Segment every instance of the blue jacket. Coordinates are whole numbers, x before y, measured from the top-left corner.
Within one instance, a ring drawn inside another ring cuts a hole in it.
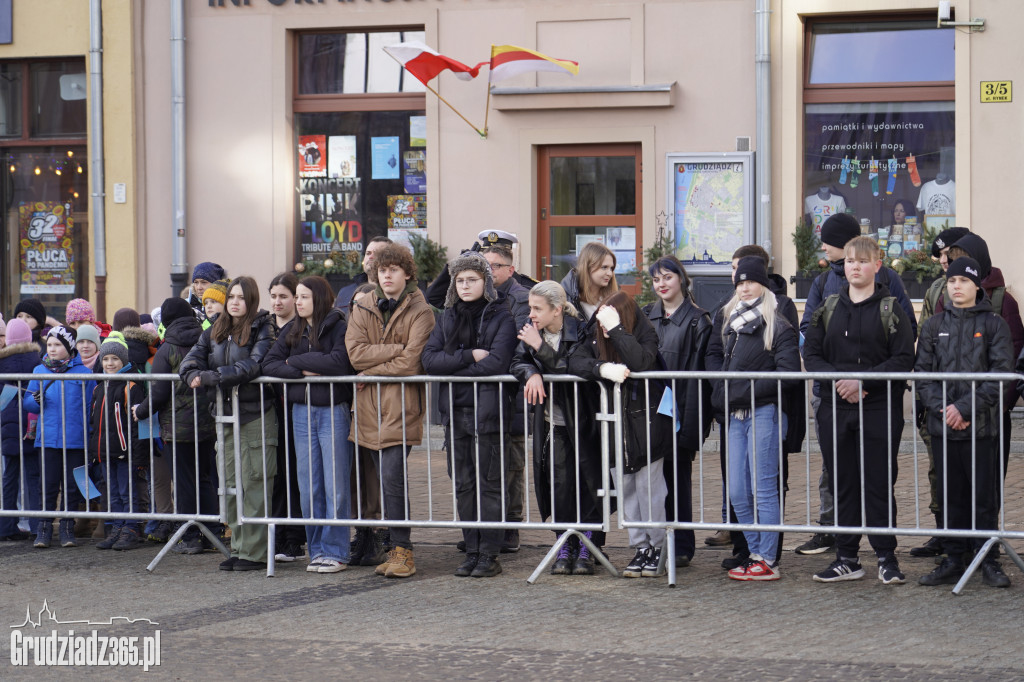
[[[96,385],[95,381],[69,381],[47,380],[46,375],[56,374],[40,363],[33,370],[33,374],[44,375],[29,382],[23,405],[27,411],[40,414],[35,443],[36,447],[85,449],[87,443],[87,436],[89,425],[89,402]],[[76,353],[66,374],[92,374]],[[33,395],[36,391],[43,391],[42,410]],[[62,401],[62,384],[63,388],[63,406]]]
[[[18,457],[21,451],[20,443],[27,429],[27,412],[24,408],[25,393],[22,392],[22,408],[19,408],[19,401],[16,395],[0,413],[0,449],[3,455]],[[3,347],[0,351],[0,375],[7,374],[32,373],[39,360],[41,349],[37,343],[29,342]],[[17,387],[18,381],[0,381],[0,388],[8,384]],[[27,451],[34,447],[29,443],[24,446]],[[28,384],[22,383],[23,388]]]

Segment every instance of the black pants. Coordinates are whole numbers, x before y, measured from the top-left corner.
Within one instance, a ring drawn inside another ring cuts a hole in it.
[[[410,511],[406,471],[406,460],[411,450],[411,446],[395,445],[378,450],[374,450],[360,446],[360,450],[372,458],[377,469],[382,492],[382,514],[384,520],[408,520]],[[393,544],[408,549],[412,549],[410,526],[403,527],[391,527],[390,534]]]
[[[501,453],[503,433],[477,433],[474,428],[475,414],[473,410],[457,408],[452,419],[452,430],[447,432],[448,437],[453,439],[449,446],[448,472],[454,483],[458,516],[461,521],[501,521],[504,509],[502,482],[503,463]],[[496,556],[500,551],[505,531],[499,529],[463,528],[467,554],[477,553]]]
[[[198,513],[203,514],[217,515],[219,511],[216,483],[216,439],[212,438],[198,443],[178,441],[174,449],[174,481],[177,513],[189,514],[196,513],[198,499]],[[197,536],[201,533],[196,527],[189,527],[183,539],[189,539]],[[171,447],[164,447],[165,456],[171,453]]]
[[[593,478],[593,471],[589,476],[586,472],[592,468],[586,444],[581,444],[579,468],[578,473],[575,447],[566,426],[553,426],[553,445],[551,428],[549,424],[549,431],[544,435],[543,446],[547,452],[550,471],[553,479],[551,488],[553,492],[552,521],[570,523],[600,523],[602,519],[601,502],[596,490],[589,481]],[[604,547],[605,535],[604,531],[595,531],[592,535],[593,542],[600,547]],[[561,533],[556,530],[556,535]]]
[[[676,452],[674,458],[671,452],[665,452],[663,466],[668,492],[665,503],[667,520],[671,522],[692,522],[692,465],[693,451],[679,448]],[[692,559],[695,552],[695,534],[692,530],[675,530],[674,535],[675,552],[677,557],[683,556]]]
[[[278,518],[288,518],[303,519],[301,508],[296,465],[296,454],[290,409],[282,409],[282,402],[278,399],[275,404],[278,420],[278,445],[276,453],[277,465],[277,475],[275,476],[271,502],[271,516]],[[277,525],[275,536],[276,550],[284,550],[286,545],[292,544],[300,546],[306,542],[305,526],[298,524]]]
[[[945,517],[946,529],[970,529],[973,525],[978,529],[996,529],[999,505],[999,444],[997,439],[976,439],[973,467],[971,440],[947,440],[944,444],[942,438],[932,435],[932,444],[939,487],[940,505],[945,500]],[[944,552],[951,556],[960,556],[970,548],[978,549],[986,542],[985,538],[946,537],[942,540]]]
[[[897,512],[893,489],[897,477],[899,444],[904,426],[901,401],[894,400],[891,412],[884,409],[864,409],[864,422],[862,430],[858,409],[837,409],[834,421],[832,405],[822,402],[817,414],[823,459],[833,485],[837,525],[883,527],[896,524]],[[859,552],[861,534],[836,534],[837,557],[856,558]],[[867,539],[878,556],[896,550],[895,535],[873,535]],[[863,482],[861,476],[861,437],[863,441]],[[833,425],[835,430],[835,442],[833,442]],[[862,516],[862,494],[864,512]]]

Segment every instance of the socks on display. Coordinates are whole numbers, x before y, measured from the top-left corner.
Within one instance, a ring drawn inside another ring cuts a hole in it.
[[[917,166],[916,159],[913,154],[907,156],[906,162],[911,181],[914,187],[920,187],[922,183],[920,175]]]
[[[859,183],[859,176],[862,172],[861,165],[859,158],[855,157],[851,163],[851,167],[850,188],[856,188]]]
[[[874,196],[878,196],[879,192],[879,181],[878,177],[879,165],[878,161],[873,158],[871,158],[869,162],[869,178],[871,182],[871,188]]]
[[[846,184],[847,179],[851,166],[848,156],[843,159],[841,163],[841,172],[839,180],[839,184]]]
[[[888,160],[888,171],[889,175],[886,190],[886,195],[892,195],[895,188],[898,164],[897,165],[897,158],[893,157]]]

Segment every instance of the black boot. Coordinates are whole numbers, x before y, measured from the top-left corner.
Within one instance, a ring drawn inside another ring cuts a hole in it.
[[[362,558],[365,556],[369,538],[372,533],[371,529],[364,527],[357,527],[354,538],[351,543],[349,565],[361,565]]]
[[[944,557],[940,565],[930,573],[919,578],[920,585],[933,586],[951,584],[956,584],[964,573],[964,566],[960,558]]]
[[[1011,586],[1010,580],[1003,571],[999,562],[993,558],[987,558],[981,563],[982,573],[982,579],[984,584],[991,587],[1004,588]]]
[[[473,578],[493,577],[501,573],[502,569],[501,565],[498,561],[496,555],[480,554],[476,565],[471,574]]]
[[[365,551],[361,563],[364,566],[378,566],[386,561],[388,552],[391,548],[390,533],[387,529],[377,529],[372,532],[367,542]]]
[[[480,557],[479,553],[468,553],[462,563],[457,568],[454,573],[455,576],[460,577],[469,577],[474,571],[479,561]]]

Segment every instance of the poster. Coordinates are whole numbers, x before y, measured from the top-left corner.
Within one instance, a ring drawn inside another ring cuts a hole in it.
[[[400,179],[399,141],[399,137],[372,137],[371,142],[371,179]]]
[[[635,228],[629,227],[610,227],[605,230],[606,244],[612,251],[623,250],[635,250],[636,246],[635,232]]]
[[[596,242],[603,244],[605,243],[605,235],[601,234],[575,234],[576,244],[576,254],[578,254],[587,243]]]
[[[426,116],[410,116],[409,123],[409,135],[410,139],[409,144],[410,147],[426,147]]]
[[[299,137],[298,152],[299,178],[314,177],[326,177],[327,162],[326,145],[326,135],[304,135]]]
[[[75,294],[73,233],[73,219],[70,213],[71,205],[45,201],[24,203],[19,204],[21,294]]]
[[[616,258],[615,274],[624,274],[636,269],[636,254],[635,249],[626,251],[620,250],[614,250],[615,260]]]
[[[300,260],[324,260],[333,252],[356,252],[360,260],[363,247],[361,180],[357,178],[299,178],[299,226],[297,234]]]
[[[413,234],[423,238],[427,238],[427,230],[424,228],[415,228],[413,229],[389,229],[387,237],[394,242],[401,244],[407,247],[414,254],[416,254],[410,239]]]
[[[422,194],[426,192],[425,166],[425,151],[406,151],[403,155],[404,183],[405,192],[411,194]]]
[[[388,213],[388,231],[395,229],[409,229],[426,228],[426,195],[389,195],[387,199]]]
[[[356,136],[330,136],[328,140],[327,175],[332,178],[353,178],[357,176],[356,157]]]

